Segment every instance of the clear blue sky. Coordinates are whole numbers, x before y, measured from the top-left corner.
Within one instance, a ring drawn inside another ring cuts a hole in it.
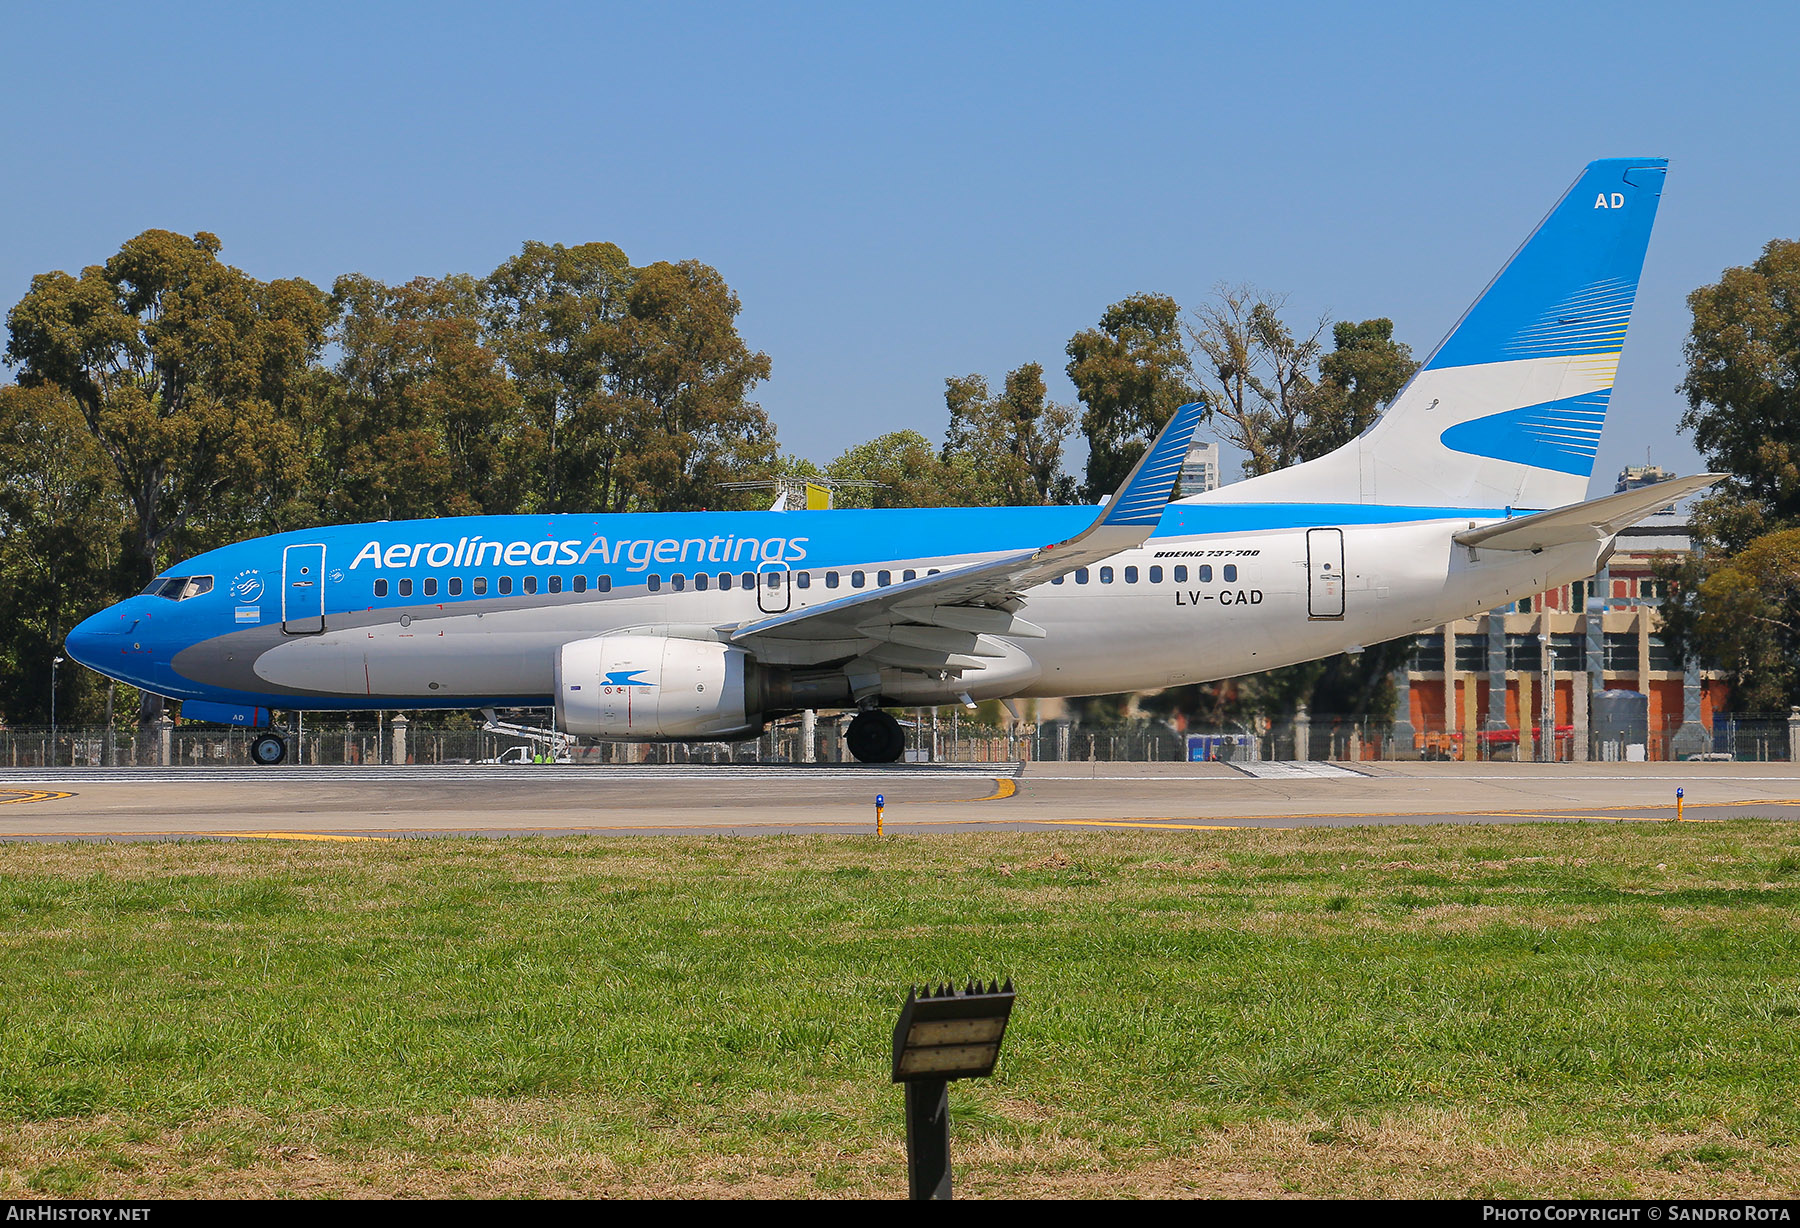
[[[34,273],[100,262],[145,227],[216,231],[226,259],[260,278],[484,274],[526,241],[616,241],[635,263],[694,257],[718,267],[743,300],[742,333],[773,358],[773,378],[757,391],[788,450],[824,461],[851,444],[905,425],[941,437],[944,377],[1043,362],[1059,399],[1074,399],[1061,371],[1065,341],[1125,294],[1156,289],[1192,305],[1223,281],[1288,292],[1294,318],[1387,315],[1422,358],[1589,158],[1664,155],[1673,163],[1601,452],[1599,487],[1644,455],[1686,472],[1699,462],[1676,428],[1686,294],[1777,237],[1800,237],[1800,5],[1626,4],[628,5],[51,5],[9,7],[0,44],[0,101],[6,121],[0,213],[0,306],[17,301]]]

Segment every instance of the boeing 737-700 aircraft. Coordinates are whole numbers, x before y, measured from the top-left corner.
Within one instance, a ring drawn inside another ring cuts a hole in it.
[[[1690,478],[1583,503],[1664,178],[1666,161],[1644,158],[1592,162],[1370,430],[1334,453],[1284,470],[1169,502],[1201,405],[1181,407],[1106,505],[865,511],[502,516],[348,525],[274,535],[207,552],[170,569],[143,592],[82,622],[67,638],[68,654],[99,672],[184,703],[187,716],[266,726],[270,711],[514,707],[549,708],[565,733],[630,742],[753,738],[773,718],[805,709],[857,710],[846,737],[858,760],[888,762],[903,754],[903,732],[884,707],[1146,690],[1256,672],[1406,635],[1596,572],[1619,530],[1712,478]],[[285,744],[271,733],[255,743],[255,759],[279,763]]]

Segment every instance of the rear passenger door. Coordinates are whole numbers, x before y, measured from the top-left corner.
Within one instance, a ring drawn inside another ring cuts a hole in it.
[[[1341,620],[1345,615],[1344,544],[1342,528],[1311,528],[1307,532],[1307,583],[1309,620]]]

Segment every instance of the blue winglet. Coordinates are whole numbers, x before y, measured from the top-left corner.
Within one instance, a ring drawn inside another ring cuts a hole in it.
[[[1110,526],[1153,525],[1158,522],[1169,499],[1187,452],[1190,440],[1203,415],[1205,407],[1203,402],[1193,402],[1179,407],[1117,493],[1101,523]]]

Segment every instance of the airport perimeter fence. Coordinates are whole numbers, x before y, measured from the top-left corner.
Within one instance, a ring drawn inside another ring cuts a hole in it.
[[[1033,762],[1169,762],[1193,759],[1338,761],[1433,760],[1472,762],[1575,759],[1573,729],[1558,726],[1553,749],[1544,745],[1537,730],[1524,739],[1518,729],[1464,730],[1423,723],[1397,735],[1392,721],[1318,715],[1305,722],[1283,721],[1256,730],[1242,726],[1173,728],[1163,723],[1138,722],[1114,727],[1092,727],[1066,722],[1021,723],[998,727],[941,718],[934,729],[927,717],[901,712],[906,762],[976,764]],[[250,764],[249,747],[259,731],[178,724],[169,730],[166,761],[158,729],[66,727],[0,729],[0,768],[137,766],[220,767]],[[351,767],[394,763],[398,752],[414,765],[460,765],[499,761],[527,762],[538,748],[527,739],[476,729],[401,727],[367,719],[308,720],[297,737],[288,731],[289,763]],[[851,759],[840,734],[847,721],[821,717],[815,724],[813,755],[806,759],[799,720],[783,720],[752,741],[660,744],[600,743],[575,747],[569,759],[588,764],[777,764],[846,762]],[[1748,762],[1788,762],[1800,727],[1785,714],[1719,715],[1709,729],[1710,756]],[[1674,718],[1627,738],[1589,739],[1589,759],[1670,761],[1696,752],[1675,739],[1681,720]]]
[[[0,728],[0,768],[159,766],[199,768],[251,765],[250,744],[264,731],[179,724],[169,730],[166,760],[159,730],[84,728]],[[407,726],[403,735],[387,722],[307,720],[297,735],[285,729],[289,764],[348,767],[392,764],[402,756],[407,764],[447,766],[505,762],[528,765],[542,747],[528,739],[477,729],[438,729]],[[574,747],[566,761],[589,764],[789,764],[806,762],[799,722],[781,722],[756,739],[737,742],[646,744],[605,742]],[[1038,739],[1033,725],[1010,730],[960,724],[953,735],[947,721],[934,746],[928,730],[908,729],[908,762],[1015,763],[1036,757]],[[851,761],[834,720],[817,721],[812,763]],[[1104,753],[1141,753],[1141,742],[1117,737],[1102,741]],[[1166,737],[1163,757],[1179,757],[1178,738]]]

